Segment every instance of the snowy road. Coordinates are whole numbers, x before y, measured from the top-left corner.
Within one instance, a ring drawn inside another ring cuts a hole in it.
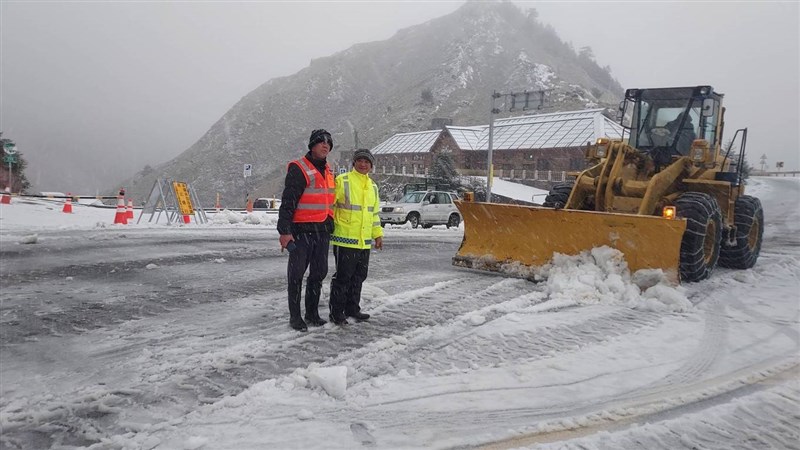
[[[798,179],[758,178],[750,186],[764,204],[767,226],[759,264],[746,272],[718,268],[710,280],[674,288],[659,285],[645,293],[603,261],[570,259],[555,266],[549,282],[539,283],[453,267],[450,262],[462,238],[461,230],[387,228],[384,252],[374,252],[361,306],[374,317],[368,322],[294,332],[288,326],[285,286],[286,254],[280,253],[274,225],[52,227],[39,229],[37,244],[17,244],[31,229],[3,225],[0,235],[0,300],[0,449],[89,448],[229,449],[258,448],[572,448],[723,449],[800,448],[800,212]],[[327,305],[323,299],[320,314],[327,318]]]

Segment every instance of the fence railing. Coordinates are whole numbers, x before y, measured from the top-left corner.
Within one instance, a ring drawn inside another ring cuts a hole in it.
[[[513,169],[495,169],[494,176],[500,178],[525,180],[534,181],[540,181],[561,182],[566,181],[567,175],[567,171],[537,170]],[[407,168],[406,166],[384,166],[378,165],[375,168],[375,174],[386,175],[425,176],[429,173],[428,169]],[[486,176],[486,171],[479,169],[457,169],[460,175],[467,176]]]
[[[757,171],[753,170],[750,175],[757,176],[789,176],[793,177],[800,176],[800,171]]]

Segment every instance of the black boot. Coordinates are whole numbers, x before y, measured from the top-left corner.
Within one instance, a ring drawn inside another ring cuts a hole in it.
[[[309,317],[308,314],[305,318],[305,320],[308,324],[309,325],[317,327],[325,325],[328,322],[318,316],[314,317]]]
[[[319,301],[321,294],[322,282],[314,280],[308,279],[306,284],[305,303],[305,319],[308,324],[314,326],[324,326],[327,322],[320,318],[318,308],[319,310]]]
[[[340,326],[342,325],[346,325],[349,323],[344,315],[338,316],[330,313],[329,317],[331,321],[335,324]]]
[[[300,305],[302,284],[289,282],[288,289],[288,304],[290,316],[290,326],[294,329],[300,331],[307,331],[307,325],[302,319]]]
[[[359,312],[354,312],[352,313],[348,313],[347,315],[355,319],[359,322],[363,321],[367,321],[370,317],[370,315],[365,313]]]
[[[305,322],[301,319],[299,317],[290,319],[290,326],[295,330],[303,332],[307,331],[307,326]]]

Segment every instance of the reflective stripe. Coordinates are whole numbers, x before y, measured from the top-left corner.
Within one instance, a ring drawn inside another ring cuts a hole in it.
[[[333,235],[331,237],[331,241],[334,242],[340,242],[340,243],[356,245],[359,243],[358,239],[347,238],[345,237]],[[365,245],[371,245],[373,241],[371,240],[373,239],[365,239],[364,242]]]
[[[348,209],[352,209],[350,190],[349,178],[347,174],[342,177],[344,189],[343,190],[345,198],[345,202],[343,208]]]
[[[304,191],[304,192],[312,194],[331,194],[336,193],[334,189],[325,188],[321,188],[307,187]]]
[[[310,162],[304,157],[299,160],[304,167],[305,165],[305,172],[309,180],[308,187],[316,186],[316,177],[317,171]]]
[[[327,210],[328,206],[327,205],[315,204],[298,204],[296,208],[298,210]]]
[[[340,236],[332,235],[331,237],[331,241],[334,242],[338,242],[348,244],[357,245],[358,243],[358,239],[354,239],[342,237]]]
[[[381,222],[379,221],[375,221],[377,222],[373,222],[373,226],[380,226]]]
[[[349,210],[354,211],[361,211],[362,209],[361,205],[348,205],[344,203],[336,203],[335,206],[337,208]]]

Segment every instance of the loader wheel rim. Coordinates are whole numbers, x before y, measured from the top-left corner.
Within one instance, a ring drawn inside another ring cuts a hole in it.
[[[759,241],[760,231],[760,223],[758,220],[754,220],[751,226],[750,230],[748,234],[748,244],[749,248],[754,249],[757,245]]]
[[[705,237],[703,245],[704,251],[704,259],[706,264],[710,264],[713,259],[717,241],[716,228],[716,223],[712,220],[707,221]]]

